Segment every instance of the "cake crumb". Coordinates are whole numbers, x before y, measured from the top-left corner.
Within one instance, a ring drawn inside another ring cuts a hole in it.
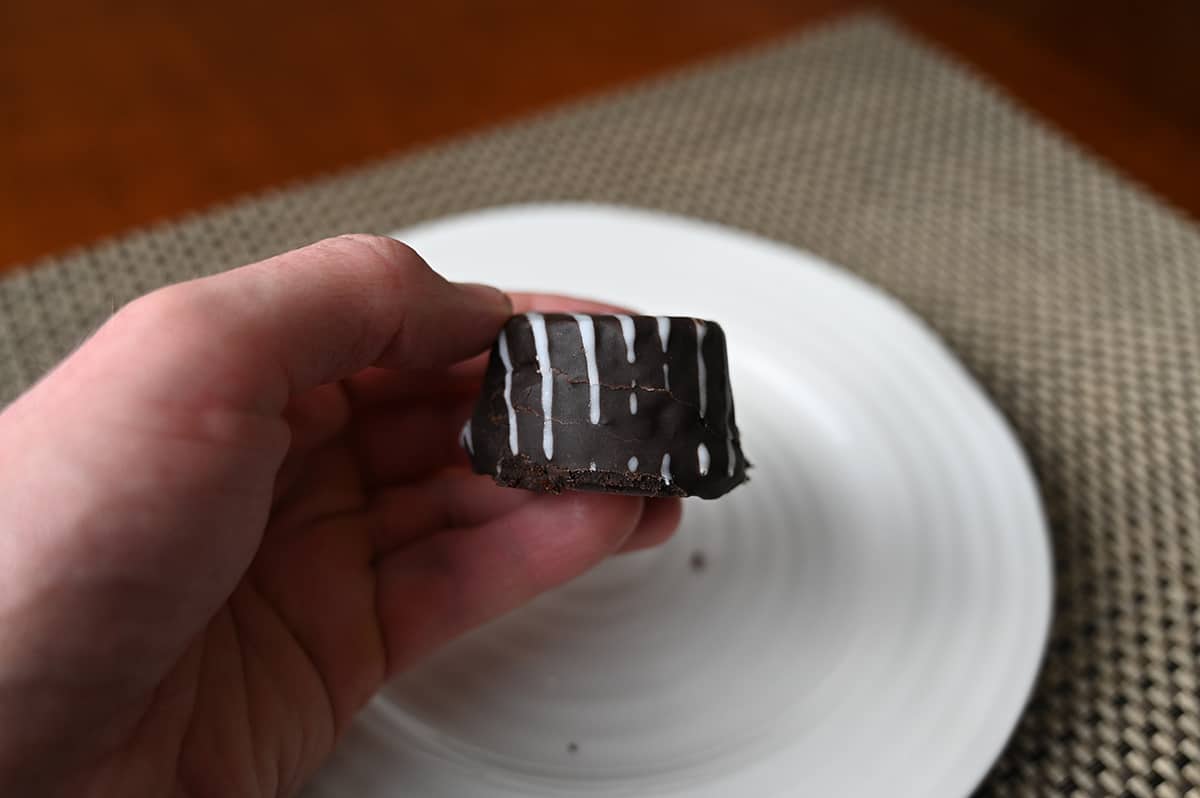
[[[689,562],[690,567],[693,572],[701,572],[705,570],[707,566],[707,558],[704,552],[700,550],[696,550],[691,555]]]

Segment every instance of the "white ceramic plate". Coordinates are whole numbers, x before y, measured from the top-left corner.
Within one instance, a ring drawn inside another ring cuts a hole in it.
[[[867,284],[805,253],[732,230],[656,213],[587,205],[506,207],[444,220],[398,233],[448,276],[528,289],[576,293],[632,306],[642,312],[716,318],[727,332],[738,419],[753,481],[716,502],[687,501],[683,530],[662,549],[613,559],[583,578],[456,643],[392,684],[367,709],[307,793],[311,798],[407,796],[878,796],[963,797],[978,783],[1001,750],[1031,690],[1046,638],[1051,607],[1051,572],[1047,533],[1030,470],[1005,422],[965,371],[918,318]]]

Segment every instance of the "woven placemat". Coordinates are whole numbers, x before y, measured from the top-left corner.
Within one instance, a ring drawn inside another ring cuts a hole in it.
[[[941,333],[1013,422],[1035,465],[1053,528],[1058,583],[1056,618],[1045,669],[1027,714],[981,792],[998,795],[1200,796],[1200,230],[1031,118],[1003,97],[881,18],[859,17],[758,50],[735,55],[646,85],[417,154],[265,196],[63,257],[0,282],[0,402],[12,398],[127,300],[160,284],[241,264],[327,235],[351,230],[385,232],[433,217],[504,202],[585,199],[659,208],[733,225],[809,249],[860,274],[909,304]]]

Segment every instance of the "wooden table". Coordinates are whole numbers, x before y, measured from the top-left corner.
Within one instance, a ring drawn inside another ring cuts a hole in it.
[[[555,3],[526,0],[445,0],[422,4],[377,0],[193,3],[8,0],[0,4],[0,269],[265,188],[418,146],[655,74],[706,56],[776,37],[842,14],[874,6],[980,70],[1088,147],[1192,214],[1200,215],[1200,82],[1200,4],[1187,0],[1138,4],[1113,0],[972,0],[968,2],[819,0],[598,0]]]

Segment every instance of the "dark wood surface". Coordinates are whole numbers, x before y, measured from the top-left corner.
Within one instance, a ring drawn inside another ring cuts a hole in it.
[[[1200,29],[1200,3],[1169,0],[1143,4],[1113,0],[964,0],[885,0],[872,4],[851,0],[589,0],[558,4],[531,0],[487,0],[409,4],[379,0],[191,3],[9,0],[0,3],[0,269],[281,183],[315,175],[476,129],[585,94],[609,89],[713,54],[789,33],[831,16],[874,6],[981,71],[1093,150],[1194,215],[1200,212],[1200,51],[1192,42]]]
[[[1080,143],[1191,215],[1200,219],[1200,46],[1200,2],[1189,0],[1157,0],[1145,4],[1131,0],[964,0],[955,3],[936,0],[898,0],[884,5],[915,32],[967,62]]]

